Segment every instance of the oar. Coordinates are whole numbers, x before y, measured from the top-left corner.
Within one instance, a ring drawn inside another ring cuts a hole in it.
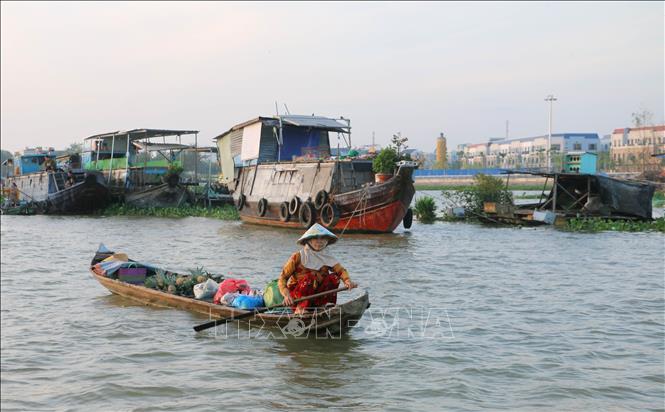
[[[252,316],[275,308],[284,307],[284,304],[280,304],[267,307],[258,308],[252,311],[235,316],[222,319],[217,319],[200,325],[194,326],[194,330],[197,332],[224,324],[228,322]],[[322,292],[309,296],[300,298],[293,300],[293,304],[303,301],[334,293],[340,292],[347,290],[347,286],[336,289]]]

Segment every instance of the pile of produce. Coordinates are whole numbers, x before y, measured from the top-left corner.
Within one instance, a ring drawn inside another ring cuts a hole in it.
[[[221,276],[213,275],[202,268],[191,269],[189,275],[183,275],[160,269],[155,270],[155,275],[147,277],[143,286],[154,289],[181,296],[190,297],[194,297],[193,289],[196,284],[205,282],[209,279],[220,280]]]

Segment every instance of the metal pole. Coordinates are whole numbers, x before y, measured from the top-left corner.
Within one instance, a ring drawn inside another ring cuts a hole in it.
[[[198,156],[198,133],[195,133],[195,182],[198,188],[198,182],[199,184],[198,177],[198,161],[199,157]]]
[[[558,174],[554,174],[553,196],[552,211],[555,212],[556,212],[556,206],[558,187]]]
[[[145,186],[146,182],[145,178],[145,174],[147,166],[148,157],[150,152],[148,150],[148,135],[146,130],[144,138],[144,151],[143,155],[144,159],[144,166],[142,171],[142,175],[141,180],[142,178],[141,186]]]
[[[282,127],[283,125],[282,121],[282,117],[279,115],[279,111],[277,101],[275,103],[276,110],[276,114],[279,120],[279,133],[278,142],[277,159],[279,163],[281,160],[281,147],[283,143],[283,136]]]
[[[207,185],[208,187],[206,191],[207,205],[209,207],[211,206],[210,201],[209,195],[211,188],[211,165],[210,156],[208,159],[208,170]],[[210,153],[212,153],[213,152],[211,148]]]
[[[549,101],[550,105],[548,125],[548,147],[546,152],[547,156],[547,171],[550,172],[551,170],[551,148],[552,126],[552,122],[553,102],[558,99],[551,94],[546,97],[545,101]]]
[[[98,138],[96,139],[95,140],[96,150],[96,154],[95,169],[98,170],[99,155],[100,149],[102,145],[103,141],[103,139]]]
[[[130,134],[132,133],[127,133],[127,137],[126,154],[126,163],[124,181],[124,185],[126,188],[127,184],[128,176],[129,170],[128,172],[129,164],[129,152]]]
[[[110,184],[113,167],[113,161],[114,149],[115,137],[115,133],[112,138],[111,156],[110,159],[109,172],[108,183]]]

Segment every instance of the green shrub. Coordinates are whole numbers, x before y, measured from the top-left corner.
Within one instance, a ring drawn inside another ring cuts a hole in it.
[[[379,154],[374,158],[373,163],[373,172],[378,173],[392,174],[396,162],[398,157],[396,152],[392,147],[388,147],[381,150]]]
[[[416,200],[414,208],[414,213],[417,219],[421,222],[426,224],[435,222],[436,216],[435,212],[437,207],[433,198],[425,196],[427,197],[422,197]]]
[[[463,207],[475,213],[480,213],[484,211],[483,202],[495,202],[501,204],[513,204],[513,198],[512,193],[506,189],[504,181],[500,178],[482,174],[478,174],[474,176],[475,185],[463,189],[459,191],[443,191],[444,198],[448,203],[458,207]]]

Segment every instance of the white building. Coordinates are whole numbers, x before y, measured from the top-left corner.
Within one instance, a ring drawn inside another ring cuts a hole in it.
[[[513,139],[490,139],[488,143],[469,144],[462,147],[463,153],[460,158],[461,163],[468,168],[506,168],[510,169],[521,168],[547,168],[547,157],[548,135]],[[556,161],[568,152],[573,151],[582,151],[595,152],[599,151],[600,141],[598,134],[594,133],[558,133],[551,136],[551,154],[554,168],[558,168]]]

